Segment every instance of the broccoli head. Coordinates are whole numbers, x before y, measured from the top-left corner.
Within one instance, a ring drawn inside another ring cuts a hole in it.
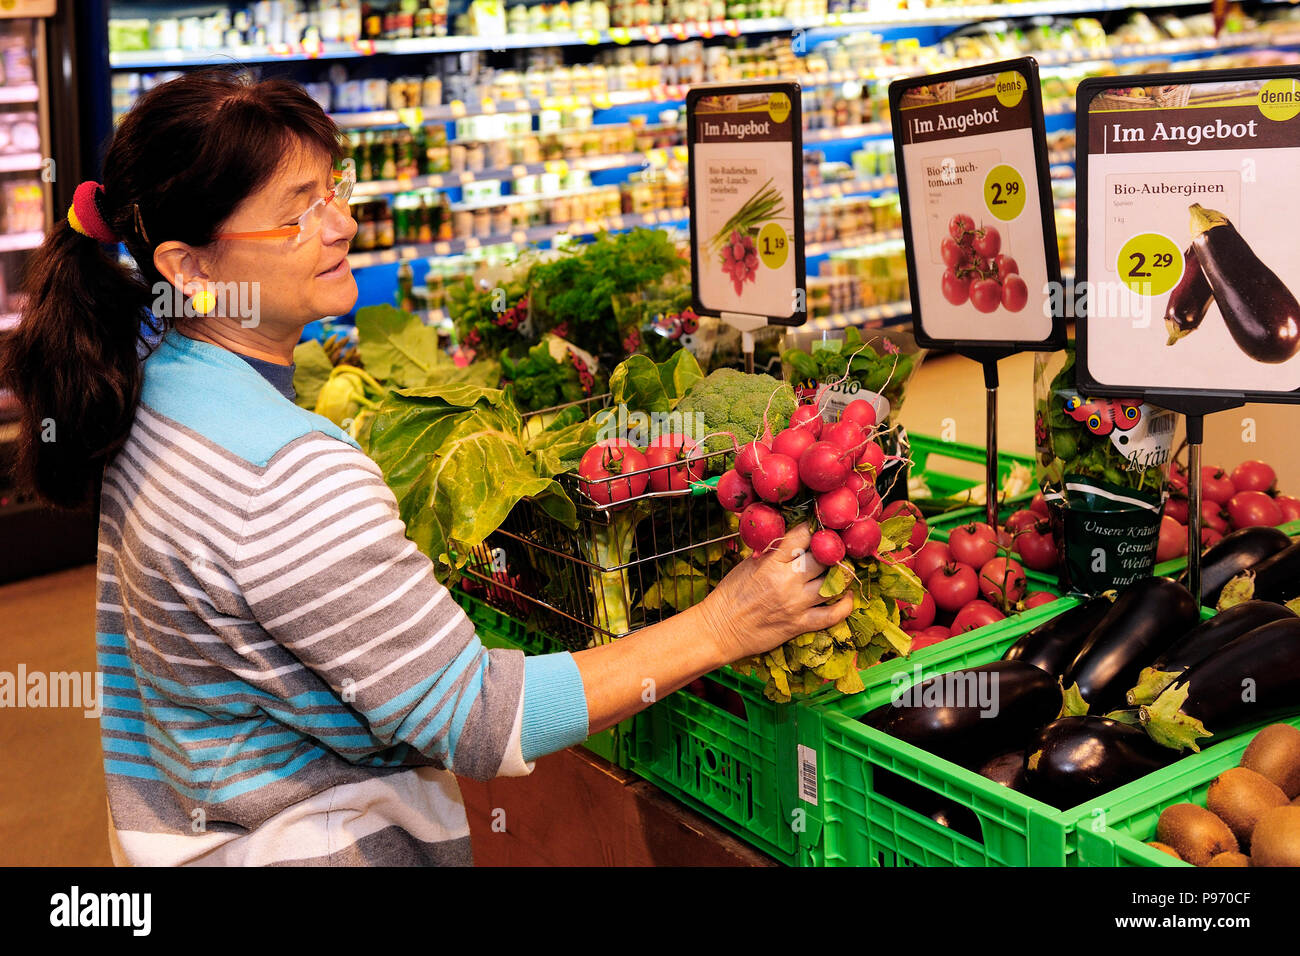
[[[771,432],[775,434],[787,426],[797,403],[792,387],[766,374],[750,374],[723,367],[694,382],[674,410],[684,414],[698,413],[703,417],[706,433],[729,432],[735,435],[736,443],[741,445],[763,436],[765,412]],[[732,449],[731,438],[719,435],[706,442],[706,451],[713,453]]]

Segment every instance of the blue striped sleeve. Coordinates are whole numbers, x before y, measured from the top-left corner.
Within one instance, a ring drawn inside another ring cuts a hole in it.
[[[524,695],[521,734],[521,748],[524,761],[531,762],[541,756],[559,751],[582,742],[587,738],[589,731],[587,700],[581,676],[572,655],[568,653],[547,654],[525,658]]]

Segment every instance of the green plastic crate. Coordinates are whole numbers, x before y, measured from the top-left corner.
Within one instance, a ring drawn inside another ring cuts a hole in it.
[[[541,632],[530,628],[522,622],[457,589],[453,595],[474,624],[480,640],[486,647],[517,649],[529,655],[556,653],[565,649]],[[624,769],[628,769],[629,761],[627,750],[631,743],[632,723],[630,719],[615,726],[591,735],[581,746],[593,753]]]
[[[1151,775],[1084,805],[1063,812],[857,722],[858,718],[889,701],[895,690],[892,674],[902,671],[899,687],[914,683],[908,667],[899,662],[879,674],[863,695],[847,700],[820,702],[810,709],[815,722],[800,729],[800,743],[817,751],[820,833],[811,850],[816,865],[835,866],[1068,866],[1080,865],[1077,836],[1082,826],[1147,789]],[[1078,598],[1068,597],[968,635],[962,643],[942,642],[936,649],[951,644],[946,654],[927,665],[923,677],[998,660],[1018,637],[1046,619],[1077,605]],[[973,814],[980,840],[941,825],[899,800],[881,794],[884,772],[943,797]]]
[[[1078,865],[1096,867],[1124,866],[1129,867],[1187,867],[1191,866],[1145,844],[1155,838],[1156,825],[1161,812],[1171,805],[1189,802],[1205,806],[1208,786],[1223,771],[1239,765],[1245,749],[1258,731],[1257,727],[1183,759],[1177,763],[1145,778],[1146,786],[1139,792],[1112,802],[1096,819],[1095,826],[1080,828],[1078,839]],[[1300,728],[1300,716],[1273,722],[1284,722]]]
[[[912,464],[911,473],[924,479],[933,497],[946,497],[962,493],[983,483],[986,451],[983,447],[946,441],[926,435],[909,433]],[[985,520],[986,509],[982,506],[966,506],[926,518],[931,527],[951,528],[970,520]],[[1013,465],[1022,465],[1034,470],[1034,457],[1003,453],[998,454],[998,485],[1007,479]],[[1001,514],[1004,518],[1022,505],[1026,507],[1038,489],[1033,489],[1011,498],[1003,504]]]

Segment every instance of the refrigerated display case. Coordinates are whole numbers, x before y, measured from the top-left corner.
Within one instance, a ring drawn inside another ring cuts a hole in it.
[[[50,104],[72,102],[61,92],[71,71],[72,49],[62,34],[75,11],[60,8],[54,0],[7,0],[0,4],[0,348],[19,323],[21,279],[25,263],[54,221],[58,188],[74,189],[81,159],[69,153],[65,164],[61,144],[76,144],[77,109],[63,109],[56,122]],[[13,395],[0,388],[0,583],[92,561],[95,554],[96,507],[72,512],[56,512],[40,506],[13,483],[10,473],[20,410]],[[75,179],[70,183],[59,183],[60,177]]]

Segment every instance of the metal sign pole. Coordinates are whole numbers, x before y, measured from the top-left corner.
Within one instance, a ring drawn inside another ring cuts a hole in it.
[[[1203,416],[1189,413],[1186,418],[1189,454],[1188,494],[1189,498],[1188,547],[1188,587],[1200,606],[1202,598],[1201,579],[1201,529],[1202,483],[1201,462],[1203,435]]]
[[[986,444],[987,448],[986,463],[986,512],[988,524],[996,530],[998,526],[999,509],[998,458],[998,382],[997,359],[991,359],[983,362],[986,397]]]

